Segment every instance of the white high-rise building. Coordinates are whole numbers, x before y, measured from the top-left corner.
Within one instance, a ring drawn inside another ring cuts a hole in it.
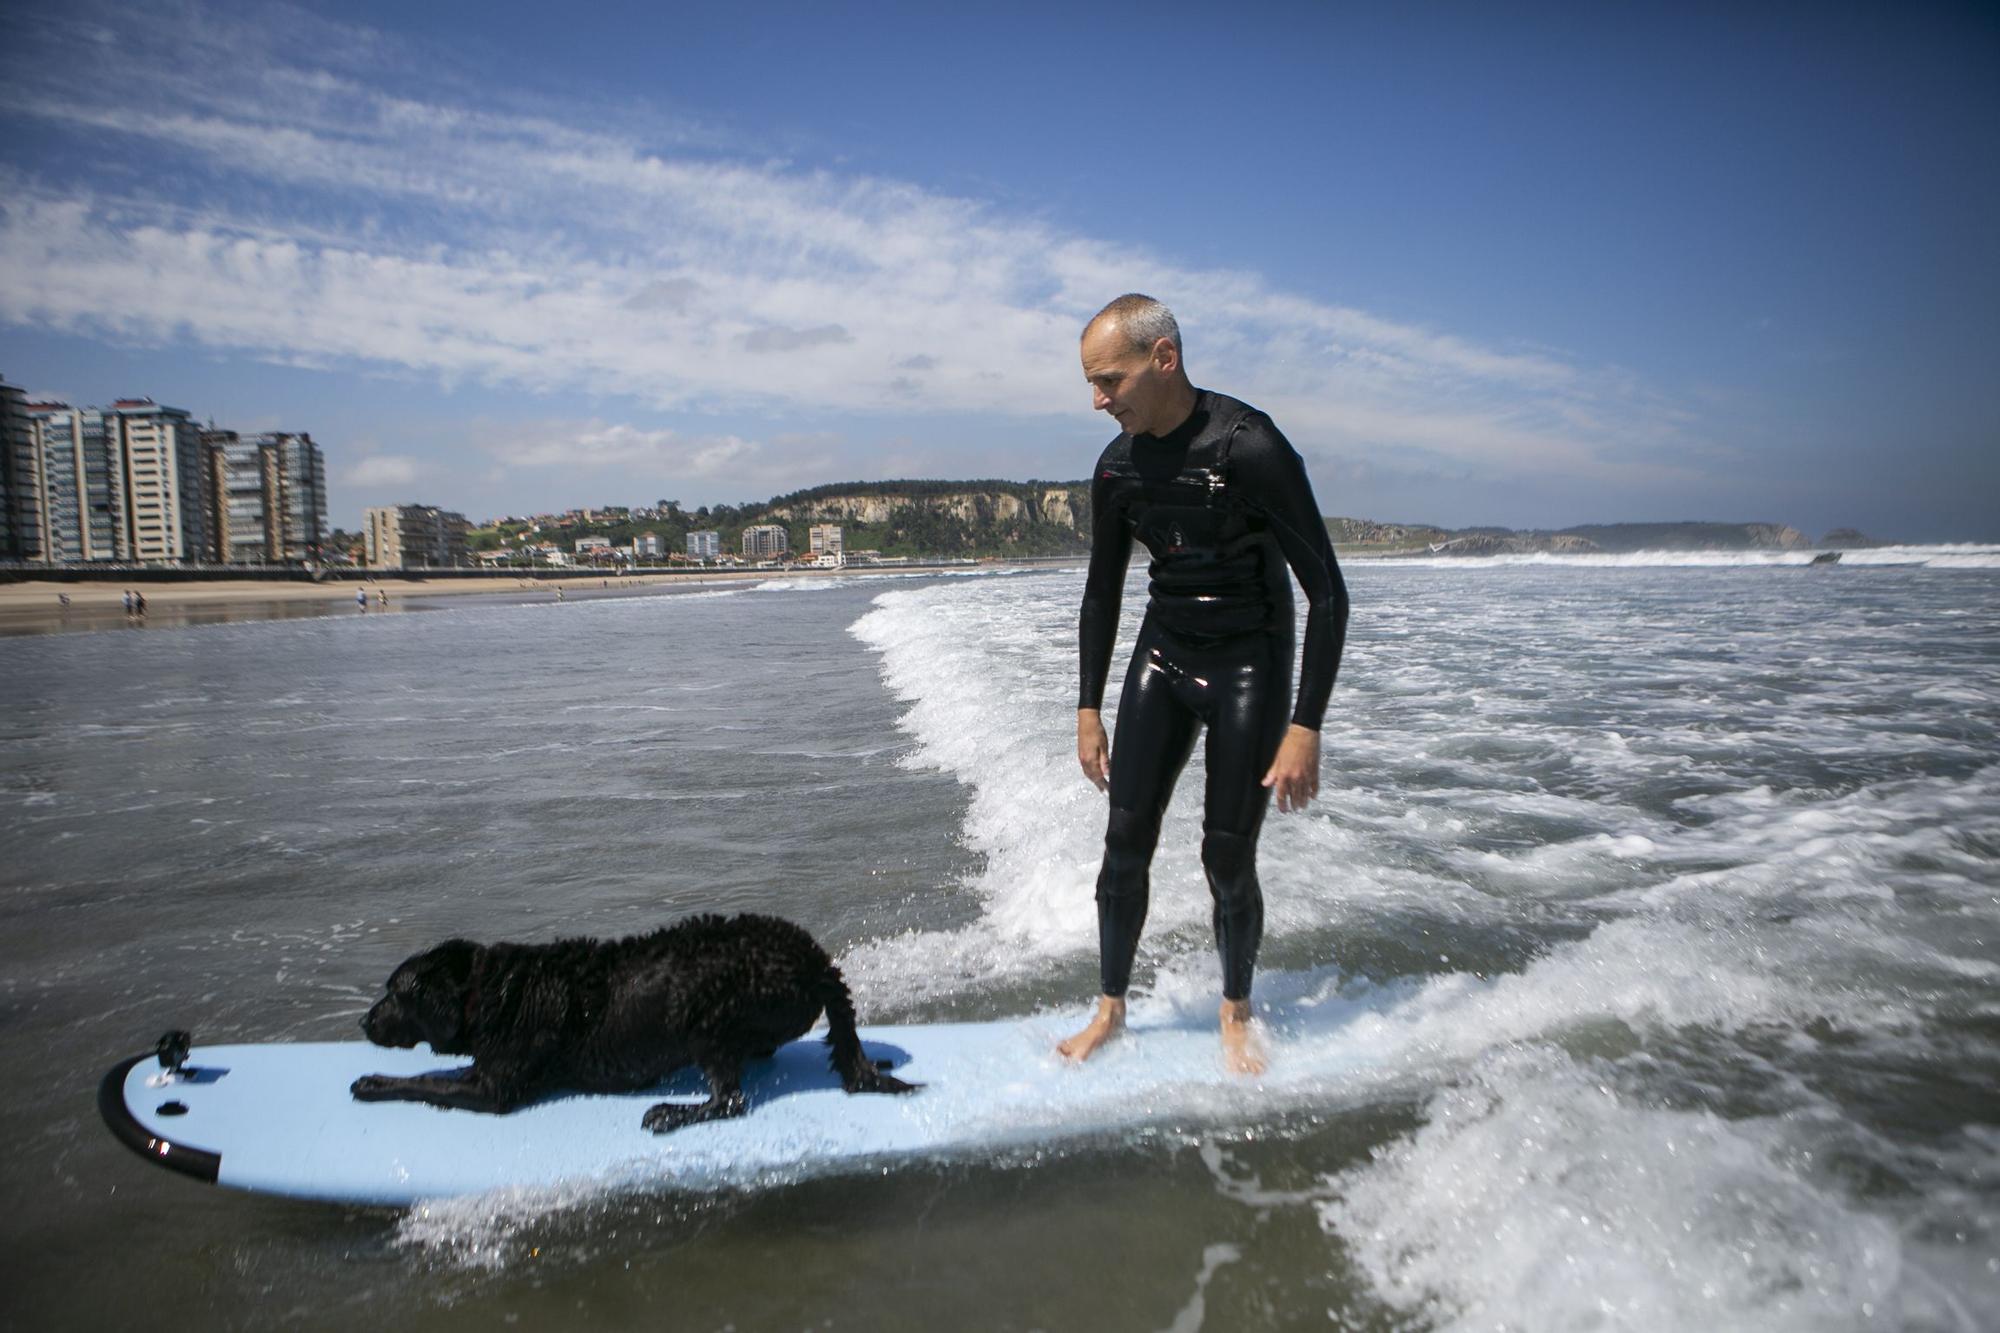
[[[720,541],[719,532],[715,530],[689,531],[686,536],[686,553],[690,558],[704,560],[713,560],[720,557]]]
[[[809,528],[809,539],[810,553],[814,558],[827,557],[838,558],[844,556],[843,533],[840,525],[814,525]]]
[[[124,399],[101,411],[106,441],[118,470],[116,488],[122,495],[122,536],[127,558],[147,562],[205,561],[216,558],[212,527],[212,478],[196,423],[187,411],[157,404],[150,399]]]

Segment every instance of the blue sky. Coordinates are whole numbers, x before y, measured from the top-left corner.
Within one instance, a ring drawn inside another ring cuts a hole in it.
[[[1080,321],[1125,289],[1157,294],[1181,315],[1195,380],[1266,407],[1304,455],[1325,512],[1448,524],[1757,518],[1921,540],[2000,538],[2000,247],[2000,12],[1989,5],[1309,5],[1009,7],[595,4],[579,14],[542,4],[16,4],[0,17],[0,374],[35,393],[89,404],[141,393],[239,429],[309,430],[328,454],[335,522],[352,527],[365,505],[416,500],[483,516],[586,504],[743,501],[822,482],[901,476],[1081,478],[1114,428],[1091,410],[1074,352]]]

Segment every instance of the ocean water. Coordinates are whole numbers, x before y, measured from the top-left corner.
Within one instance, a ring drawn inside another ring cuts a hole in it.
[[[782,911],[838,953],[867,1021],[1084,1016],[1095,984],[1092,890],[1104,807],[1072,759],[1076,571],[804,581],[699,593],[437,606],[349,616],[0,639],[0,1052],[10,1327],[917,1329],[1990,1329],[2000,1320],[2000,551],[1964,546],[1856,554],[1835,569],[1709,556],[1354,563],[1351,644],[1326,729],[1323,799],[1266,827],[1264,999],[1338,998],[1345,1023],[1273,1032],[1271,1086],[1116,1094],[1144,1047],[1120,1047],[1075,1076],[1103,1084],[1086,1117],[1039,1141],[867,1173],[795,1173],[755,1190],[502,1193],[402,1210],[336,1209],[229,1193],[149,1168],[111,1140],[93,1106],[100,1072],[177,1024],[208,1040],[343,1039],[398,959],[449,934],[526,939],[639,930],[696,909]],[[1210,1014],[1218,985],[1198,864],[1199,754],[1168,817],[1134,1009]]]

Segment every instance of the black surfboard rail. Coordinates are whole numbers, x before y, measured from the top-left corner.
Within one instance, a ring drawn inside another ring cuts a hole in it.
[[[153,1163],[212,1184],[217,1182],[221,1160],[220,1154],[160,1137],[138,1122],[126,1103],[124,1090],[129,1072],[141,1062],[158,1059],[157,1052],[149,1052],[124,1059],[107,1072],[99,1087],[97,1109],[115,1138],[138,1155]]]

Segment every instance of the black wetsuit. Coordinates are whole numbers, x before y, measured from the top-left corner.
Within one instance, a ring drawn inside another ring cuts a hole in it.
[[[1202,861],[1214,903],[1214,923],[1227,1000],[1247,999],[1262,931],[1262,900],[1255,869],[1256,840],[1271,793],[1261,784],[1290,721],[1318,730],[1341,658],[1349,606],[1344,583],[1299,457],[1268,417],[1235,399],[1201,389],[1189,420],[1164,437],[1119,435],[1099,459],[1092,486],[1092,551],[1080,619],[1080,708],[1100,708],[1111,661],[1124,579],[1134,538],[1151,552],[1149,602],[1123,688],[1110,773],[1110,813],[1098,890],[1102,993],[1123,996],[1147,909],[1150,865],[1166,804],[1202,725],[1208,726]],[[1300,686],[1293,698],[1294,615],[1289,567],[1309,600]]]

